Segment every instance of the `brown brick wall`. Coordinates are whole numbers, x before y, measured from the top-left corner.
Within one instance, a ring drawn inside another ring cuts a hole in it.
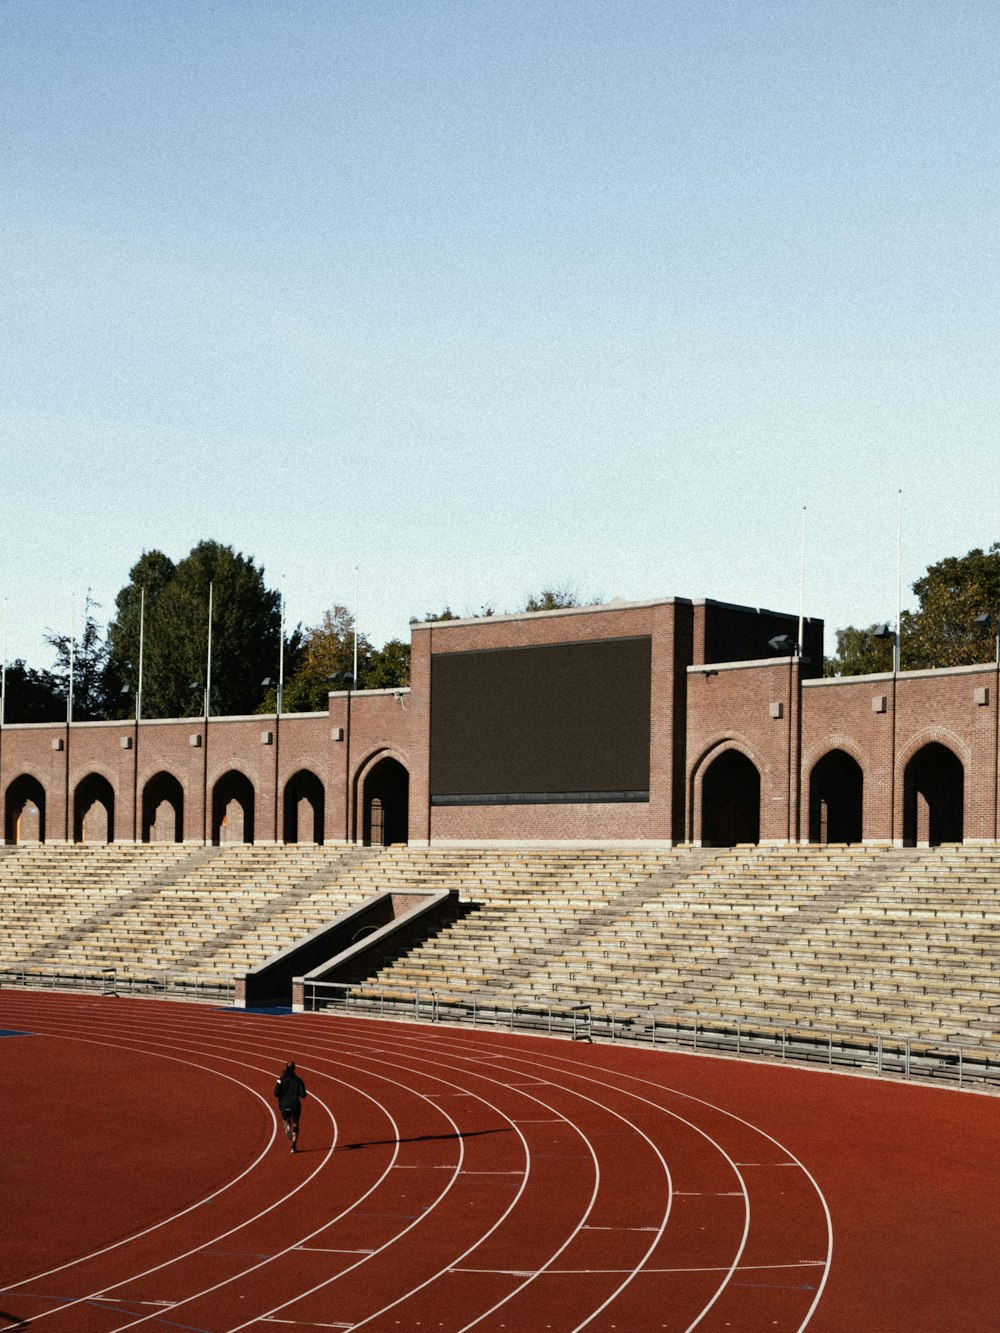
[[[997,838],[998,745],[997,728],[1000,679],[993,667],[832,680],[798,680],[799,662],[770,658],[737,664],[703,662],[707,633],[717,645],[766,630],[765,623],[747,630],[749,610],[673,599],[654,603],[414,626],[410,691],[362,691],[348,696],[331,694],[328,715],[210,719],[206,740],[204,718],[143,722],[5,726],[0,732],[0,800],[5,816],[10,783],[27,774],[44,788],[47,841],[73,837],[73,796],[82,780],[97,773],[114,789],[116,839],[141,837],[143,789],[159,772],[171,774],[184,790],[184,839],[200,843],[211,829],[211,789],[231,768],[247,776],[255,790],[254,840],[283,838],[285,785],[302,769],[316,775],[325,793],[324,837],[332,841],[362,838],[365,783],[381,760],[391,756],[409,772],[409,835],[411,840],[701,840],[701,784],[709,764],[729,747],[746,755],[761,773],[761,839],[768,841],[805,840],[809,835],[810,776],[817,762],[832,750],[845,750],[864,773],[862,835],[868,841],[902,840],[904,828],[904,776],[910,759],[929,741],[946,745],[961,761],[964,777],[964,834],[969,839]],[[650,793],[648,802],[430,807],[431,672],[435,653],[640,636],[651,639]]]

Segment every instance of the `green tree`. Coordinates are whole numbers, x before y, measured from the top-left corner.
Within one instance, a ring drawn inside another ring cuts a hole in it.
[[[387,641],[381,649],[372,650],[363,675],[363,686],[369,689],[407,687],[410,681],[410,644],[402,640],[393,638]]]
[[[160,596],[174,575],[176,567],[173,561],[160,550],[152,550],[143,554],[129,572],[129,581],[116,596],[116,617],[108,626],[108,655],[106,669],[106,692],[115,716],[126,717],[133,714],[139,681],[140,626],[143,630],[144,658],[142,709],[145,716],[167,716],[157,708],[161,691],[156,677],[163,665],[158,632],[158,609]],[[151,689],[150,667],[151,663],[153,668]]]
[[[4,719],[5,723],[60,722],[66,719],[66,706],[65,683],[53,673],[28,667],[23,659],[16,659],[6,666],[4,688]]]
[[[998,541],[987,552],[977,547],[961,557],[949,557],[929,567],[924,575],[914,583],[913,589],[919,600],[919,610],[909,625],[904,622],[902,638],[903,666],[908,669],[969,665],[993,660],[995,629],[975,623],[978,616],[1000,617],[1000,545]]]
[[[530,613],[577,607],[581,605],[580,600],[576,593],[567,586],[560,589],[545,589],[537,595],[533,594],[528,597],[524,610]]]
[[[328,692],[339,687],[346,675],[353,675],[354,643],[354,620],[347,608],[340,604],[325,612],[319,625],[305,629],[295,668],[286,675],[283,706],[285,712],[324,711],[328,708]],[[358,638],[358,674],[363,682],[372,648],[363,635]],[[261,711],[273,711],[275,704],[274,692],[270,691]]]
[[[106,717],[108,701],[106,675],[107,647],[101,628],[93,613],[101,607],[92,599],[88,588],[82,631],[75,635],[55,634],[50,631],[45,635],[46,642],[55,650],[56,658],[52,676],[58,683],[58,688],[65,702],[69,690],[71,654],[72,661],[73,720],[82,721],[100,720]]]
[[[211,710],[214,715],[252,714],[265,696],[264,677],[277,677],[280,630],[280,595],[266,586],[263,572],[251,558],[215,541],[203,541],[175,566],[161,551],[146,552],[130,573],[129,583],[116,597],[117,617],[109,632],[111,648],[108,670],[109,680],[120,680],[134,691],[138,685],[139,639],[139,610],[141,590],[145,589],[145,628],[143,650],[143,714],[146,718],[199,715],[203,707],[209,636],[209,588],[212,592],[211,661]]]
[[[824,674],[831,676],[852,676],[892,671],[893,662],[894,636],[885,637],[883,625],[874,624],[865,629],[850,627],[836,631],[837,649],[835,656],[826,658]]]
[[[938,668],[993,661],[997,618],[1000,619],[1000,541],[985,551],[977,547],[961,557],[948,557],[930,567],[912,586],[919,603],[917,611],[903,611],[900,618],[901,667],[908,670]],[[866,630],[849,627],[837,632],[837,653],[825,663],[826,675],[845,676],[892,670],[892,639],[876,638],[877,625]],[[993,624],[976,624],[978,616],[991,616]]]

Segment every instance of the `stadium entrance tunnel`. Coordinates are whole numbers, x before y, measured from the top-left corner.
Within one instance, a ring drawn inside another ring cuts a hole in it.
[[[216,845],[236,843],[254,843],[254,833],[255,794],[253,785],[245,775],[236,770],[230,770],[215,783],[212,795],[212,842]]]
[[[166,772],[159,772],[144,785],[142,797],[142,842],[183,842],[184,793],[178,778]]]
[[[363,844],[373,846],[386,846],[396,843],[407,843],[408,836],[409,774],[403,765],[391,757],[386,757],[376,763],[363,779]]]
[[[11,782],[6,793],[4,815],[4,837],[7,844],[45,841],[45,825],[46,795],[41,783],[32,776],[25,774]]]
[[[758,843],[760,836],[760,774],[753,762],[738,750],[730,749],[718,756],[705,771],[702,783],[702,845],[708,847],[728,847],[743,843]]]
[[[903,841],[906,846],[935,846],[947,842],[962,842],[964,835],[964,771],[962,763],[952,751],[940,743],[932,742],[920,749],[907,763],[904,773]]]
[[[100,774],[91,773],[78,784],[74,792],[73,809],[73,838],[75,842],[88,842],[109,843],[114,840],[115,794],[110,782]]]
[[[287,782],[284,791],[283,818],[283,839],[285,843],[311,842],[322,844],[324,840],[325,798],[323,784],[313,772],[303,769],[294,774]]]
[[[863,815],[863,772],[856,760],[844,751],[836,749],[823,756],[812,769],[809,788],[809,842],[818,844],[837,843],[860,843],[862,839]]]

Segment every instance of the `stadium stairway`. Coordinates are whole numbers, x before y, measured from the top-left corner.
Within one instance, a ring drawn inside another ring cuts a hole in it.
[[[501,1001],[576,1003],[641,1020],[694,1017],[963,1042],[1000,1047],[1000,846],[970,844],[917,850],[865,846],[694,848],[350,848],[339,846],[26,845],[0,849],[0,969],[114,969],[223,984],[377,893],[389,889],[459,889],[462,912],[355,982],[372,993],[389,990]]]

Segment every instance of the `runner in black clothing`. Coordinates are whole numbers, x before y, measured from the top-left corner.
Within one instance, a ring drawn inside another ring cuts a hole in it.
[[[307,1095],[304,1083],[297,1074],[294,1062],[289,1062],[275,1084],[274,1094],[277,1099],[284,1124],[286,1136],[291,1142],[291,1152],[295,1154],[299,1130],[301,1102]]]

